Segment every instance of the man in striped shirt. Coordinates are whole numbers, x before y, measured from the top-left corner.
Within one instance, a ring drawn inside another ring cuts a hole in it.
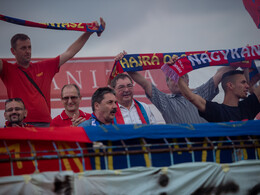
[[[137,84],[138,83],[145,91],[146,95],[150,101],[154,104],[161,113],[164,119],[167,124],[178,123],[180,124],[185,123],[203,123],[208,122],[204,118],[200,117],[197,108],[181,94],[178,84],[173,81],[169,78],[166,78],[167,85],[172,94],[167,94],[162,92],[158,89],[150,82],[143,77],[142,75],[137,72],[127,72]],[[218,70],[216,74],[205,83],[193,90],[194,93],[199,95],[207,100],[211,100],[219,93],[218,84],[220,83],[222,75],[226,72],[235,69],[232,67],[223,67]],[[188,85],[189,81],[188,74],[183,77],[184,82]],[[169,63],[173,64],[176,59],[172,58]]]

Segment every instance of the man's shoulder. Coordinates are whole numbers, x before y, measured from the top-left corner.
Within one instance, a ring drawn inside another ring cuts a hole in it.
[[[31,61],[31,65],[34,66],[45,64],[54,63],[59,63],[59,56],[56,57],[43,59],[37,59],[39,60],[36,59]]]
[[[135,100],[139,106],[140,105],[144,107],[144,108],[148,108],[149,106],[149,105],[143,102],[139,101],[138,102],[135,98]]]
[[[67,113],[66,115],[65,110],[63,110],[61,114],[58,115],[51,120],[54,122],[62,121],[67,117],[68,119]]]
[[[17,62],[11,62],[6,59],[1,59],[2,61],[3,66],[5,66],[7,68],[18,68],[17,64],[15,63]]]
[[[92,118],[91,118],[87,120],[78,125],[78,127],[92,126]]]
[[[143,105],[147,106],[149,105],[143,102],[139,101],[138,102]]]
[[[79,109],[80,115],[80,116],[85,118],[88,119],[91,117],[91,114],[83,111]]]

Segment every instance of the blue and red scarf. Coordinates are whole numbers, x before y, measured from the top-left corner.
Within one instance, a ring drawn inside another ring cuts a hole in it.
[[[111,72],[108,83],[118,74],[123,72],[134,71],[139,71],[155,69],[159,69],[174,56],[180,57],[179,58],[174,66],[169,66],[171,67],[162,71],[167,72],[171,69],[175,72],[180,76],[181,76],[193,70],[205,67],[221,65],[222,66],[234,66],[248,68],[252,69],[250,76],[258,73],[255,64],[253,60],[260,59],[260,45],[256,45],[254,46],[250,46],[234,49],[221,50],[203,51],[184,52],[168,53],[141,54],[130,54],[126,55],[119,61],[115,61],[114,65]]]
[[[71,30],[75,31],[92,32],[97,32],[98,36],[99,35],[104,31],[104,28],[101,26],[103,25],[97,26],[94,22],[92,23],[39,23],[21,19],[11,17],[3,15],[0,14],[0,20],[7,22],[25,26],[33,27],[44,28],[59,30]]]
[[[23,124],[19,125],[19,127],[33,127],[35,126],[25,123],[21,123]],[[12,124],[8,121],[6,121],[5,124],[4,128],[8,128],[12,127]]]
[[[142,121],[142,124],[150,124],[148,116],[144,108],[140,102],[134,99],[134,103],[141,121]],[[116,124],[125,124],[124,119],[122,115],[121,111],[118,104],[117,105],[117,111],[115,115],[115,119],[114,120]]]

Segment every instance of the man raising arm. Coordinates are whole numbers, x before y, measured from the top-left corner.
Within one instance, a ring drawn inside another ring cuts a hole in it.
[[[35,126],[49,126],[51,121],[50,110],[50,89],[52,80],[55,75],[59,70],[59,67],[74,56],[84,45],[91,35],[91,32],[87,32],[82,35],[63,53],[55,58],[48,59],[43,61],[35,62],[31,62],[31,40],[27,35],[23,34],[16,34],[11,40],[11,51],[16,59],[16,63],[14,64],[9,63],[5,60],[0,60],[0,76],[7,89],[8,96],[9,98],[18,97],[24,100],[25,106],[28,110],[28,116],[24,121]],[[100,18],[101,25],[105,28],[105,24],[104,19]],[[97,27],[98,29],[98,24],[99,23],[95,22]]]
[[[145,79],[142,75],[137,72],[128,72],[128,73],[136,83],[137,83],[144,89],[147,96],[150,100],[157,108],[161,113],[164,119],[167,124],[176,123],[203,123],[208,122],[199,116],[197,108],[184,97],[181,94],[177,83],[176,83],[167,77],[166,82],[169,89],[172,93],[171,95],[163,93],[155,87],[152,83]],[[232,69],[232,67],[223,67],[215,74],[213,78],[209,79],[206,83],[200,86],[194,90],[194,93],[201,95],[204,99],[212,100],[218,93],[218,85],[221,79],[222,74]],[[116,60],[121,60],[126,53],[125,51],[117,55]],[[185,83],[188,85],[189,81],[188,75],[185,75],[184,78]],[[174,57],[167,64],[173,64],[178,58]]]
[[[238,70],[234,70],[228,72],[223,75],[222,80],[222,87],[225,94],[223,103],[219,104],[215,102],[207,101],[200,96],[193,93],[189,88],[182,77],[179,80],[179,86],[182,93],[186,98],[198,108],[200,115],[210,122],[227,122],[232,121],[253,120],[260,110],[260,86],[257,87],[252,94],[247,97],[247,94],[249,90],[249,86],[243,71]],[[244,99],[241,102],[240,99]]]

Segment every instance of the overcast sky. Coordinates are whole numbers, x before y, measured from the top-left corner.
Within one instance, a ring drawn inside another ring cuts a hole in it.
[[[85,46],[77,55],[77,57],[102,56],[113,56],[124,49],[130,54],[139,53],[155,53],[186,51],[220,49],[224,49],[241,47],[248,44],[250,45],[259,44],[260,36],[259,31],[253,21],[244,7],[242,0],[92,0],[40,0],[0,0],[0,14],[32,21],[45,23],[60,22],[90,22],[98,19],[101,15],[107,23],[107,27],[103,35],[99,38],[95,35],[92,36]],[[31,37],[32,45],[32,57],[51,57],[56,56],[63,52],[70,44],[80,36],[82,32],[62,31],[34,28],[21,26],[0,21],[0,30],[1,34],[0,45],[0,58],[13,57],[10,51],[10,38],[16,33],[26,33]]]

